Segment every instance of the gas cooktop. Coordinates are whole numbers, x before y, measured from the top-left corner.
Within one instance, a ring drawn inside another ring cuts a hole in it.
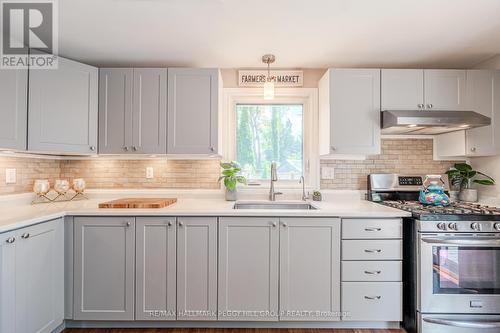
[[[443,220],[448,221],[500,221],[500,208],[483,205],[475,203],[459,202],[454,202],[447,206],[436,206],[424,205],[416,201],[394,200],[388,200],[380,202],[380,203],[387,206],[411,212],[414,217],[422,221],[439,221]]]

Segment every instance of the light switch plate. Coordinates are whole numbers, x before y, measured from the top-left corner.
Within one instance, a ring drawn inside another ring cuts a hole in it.
[[[8,184],[15,184],[16,182],[16,169],[10,168],[9,168],[5,170],[5,183]]]
[[[321,170],[321,179],[331,179],[329,180],[335,179],[335,171],[334,167],[322,167]]]
[[[154,178],[154,171],[153,167],[147,167],[146,170],[146,177],[147,179],[151,179]]]

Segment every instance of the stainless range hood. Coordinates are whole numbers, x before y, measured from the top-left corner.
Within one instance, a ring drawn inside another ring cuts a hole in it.
[[[382,134],[401,134],[424,135],[432,135],[439,134],[489,125],[491,124],[491,119],[483,115],[473,111],[434,111],[411,110],[407,111],[381,111]]]

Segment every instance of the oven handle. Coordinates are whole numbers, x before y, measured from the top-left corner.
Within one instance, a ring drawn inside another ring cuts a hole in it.
[[[433,324],[465,328],[489,329],[494,328],[500,328],[500,321],[476,321],[458,320],[454,320],[438,318],[423,318],[423,321]]]
[[[487,245],[496,246],[500,245],[500,239],[496,238],[471,239],[469,238],[455,238],[435,237],[430,238],[422,238],[422,241],[426,243],[438,244],[467,245]]]

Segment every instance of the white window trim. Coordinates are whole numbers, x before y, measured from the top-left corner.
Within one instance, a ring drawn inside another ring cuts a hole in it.
[[[224,160],[235,160],[236,142],[236,114],[235,109],[237,104],[302,104],[304,115],[304,155],[305,165],[304,174],[306,187],[318,189],[320,184],[320,173],[318,133],[318,93],[317,88],[275,88],[275,98],[272,100],[263,100],[263,90],[260,88],[223,88],[223,106],[221,111],[220,124],[221,131],[220,136],[222,140],[221,147],[221,154]],[[298,188],[301,186],[295,181],[280,181],[280,188]],[[261,186],[255,187],[261,189],[269,184],[268,182],[262,182]]]

